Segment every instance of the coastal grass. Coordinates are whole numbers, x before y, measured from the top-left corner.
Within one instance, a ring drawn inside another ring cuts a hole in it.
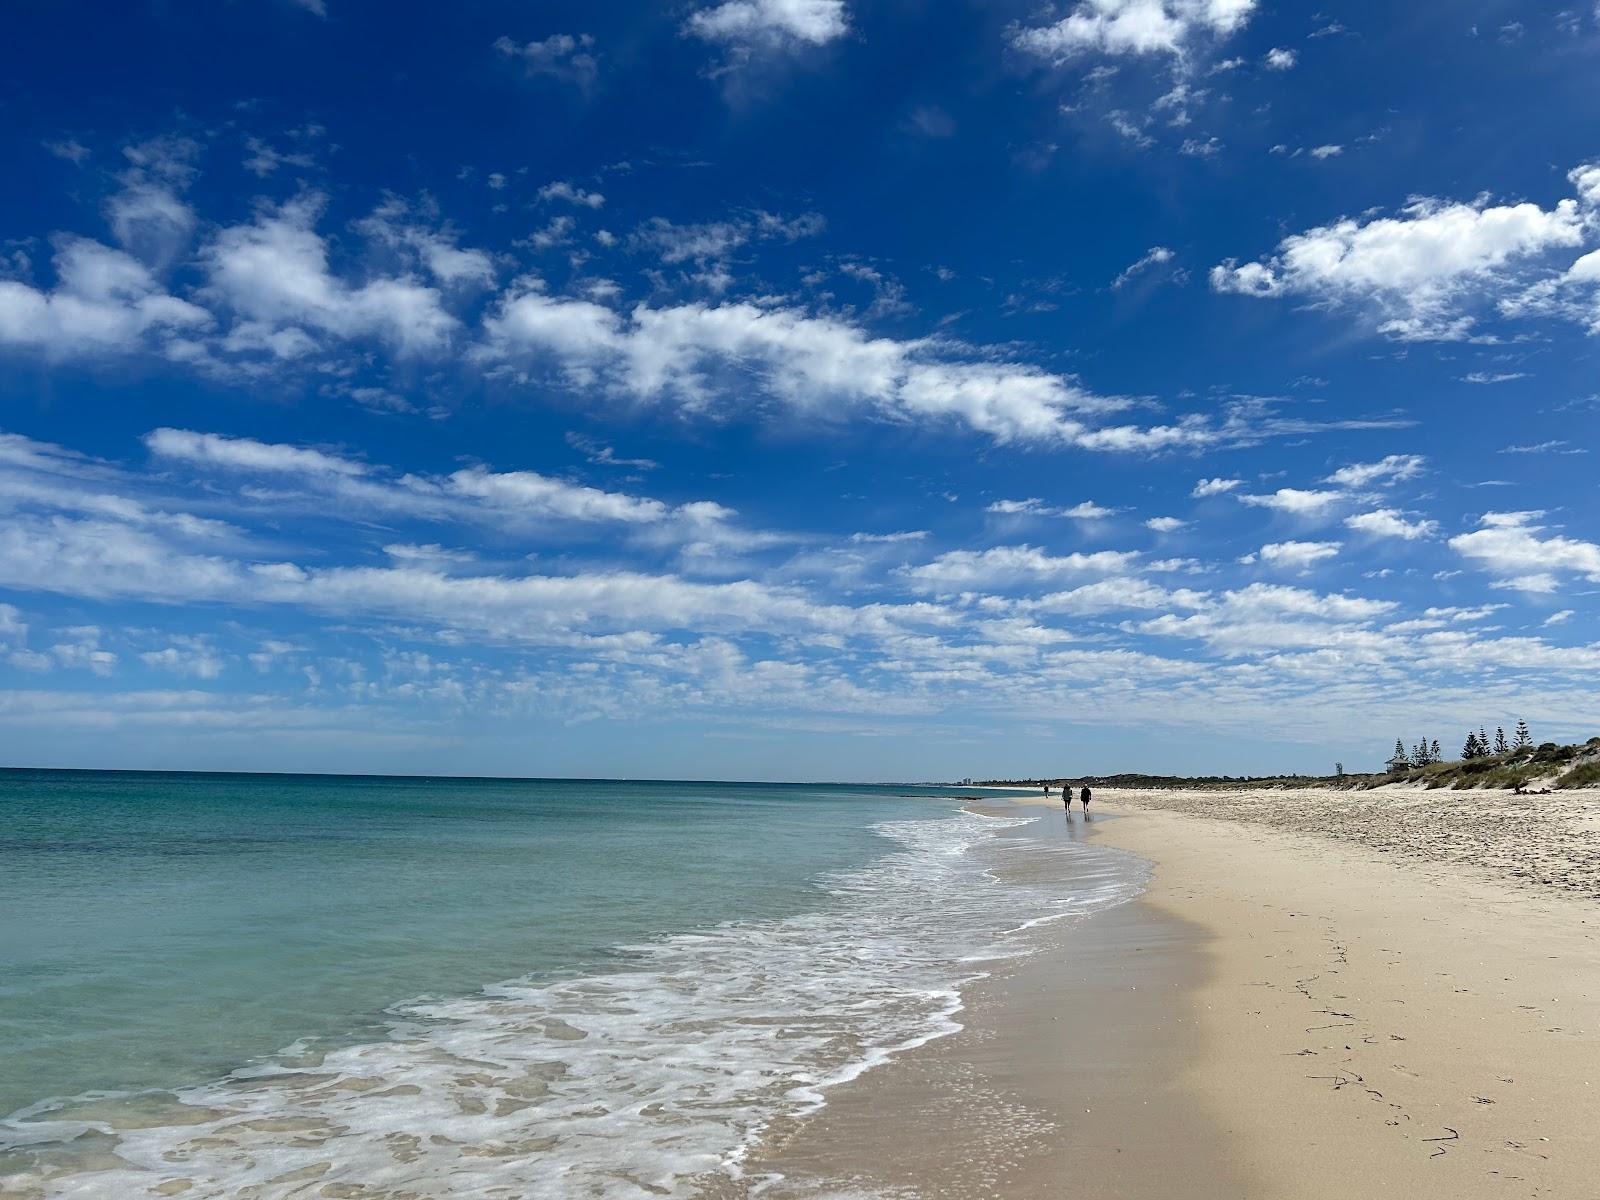
[[[1565,789],[1600,787],[1600,735],[1584,742],[1562,745],[1548,741],[1536,747],[1471,759],[1438,762],[1397,771],[1327,775],[1215,776],[1185,777],[1129,773],[1071,778],[988,780],[974,782],[974,786],[1001,786],[1057,789],[1063,786],[1139,790],[1276,790],[1307,787],[1346,790],[1366,790],[1395,785],[1432,790],[1513,790],[1520,787],[1549,786]]]

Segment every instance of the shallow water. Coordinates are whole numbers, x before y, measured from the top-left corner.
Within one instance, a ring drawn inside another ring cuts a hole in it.
[[[1007,931],[1126,898],[1138,881],[1113,855],[1089,873],[996,869],[1095,849],[1030,834],[1029,819],[977,816],[936,792],[750,785],[382,780],[12,773],[5,778],[0,898],[7,977],[0,989],[7,1101],[20,1111],[0,1126],[0,1189],[39,1196],[689,1196],[711,1180],[740,1181],[745,1153],[765,1127],[822,1103],[828,1087],[955,1026],[960,985],[994,955],[1018,952]]]

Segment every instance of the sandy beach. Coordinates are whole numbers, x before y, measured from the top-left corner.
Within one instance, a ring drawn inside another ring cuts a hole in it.
[[[1066,823],[1054,798],[1043,814],[1054,832],[1135,853],[1154,864],[1149,890],[1136,902],[1040,932],[1042,953],[1001,967],[968,990],[962,1032],[918,1049],[840,1089],[818,1116],[779,1139],[760,1166],[784,1173],[777,1195],[1189,1197],[1593,1197],[1600,1149],[1600,912],[1593,902],[1600,857],[1600,792],[1532,797],[1401,791],[1310,791],[1100,792],[1087,827],[1079,811]]]

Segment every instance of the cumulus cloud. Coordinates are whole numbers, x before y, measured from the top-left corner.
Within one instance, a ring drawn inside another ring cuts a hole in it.
[[[1303,571],[1318,562],[1337,556],[1341,544],[1337,542],[1311,542],[1288,541],[1263,545],[1256,557],[1265,565]]]
[[[957,591],[977,587],[999,587],[1025,580],[1051,579],[1074,574],[1104,574],[1126,571],[1139,557],[1137,552],[1103,551],[1057,555],[1030,545],[993,547],[982,551],[960,550],[949,551],[927,563],[902,569],[900,573],[915,589],[935,591]]]
[[[1202,498],[1231,492],[1242,486],[1243,481],[1239,479],[1219,478],[1211,478],[1198,481],[1191,492],[1191,497]]]
[[[295,357],[311,348],[307,330],[344,339],[370,337],[382,340],[404,355],[424,355],[442,350],[460,323],[444,309],[440,292],[409,275],[371,277],[358,284],[337,277],[330,268],[328,243],[314,230],[323,200],[309,193],[274,208],[263,209],[252,223],[223,228],[202,251],[201,260],[208,278],[202,295],[236,315],[233,337],[238,348],[260,346],[281,357]]]
[[[1352,464],[1337,470],[1323,480],[1339,487],[1353,489],[1367,487],[1377,483],[1393,483],[1411,479],[1421,474],[1426,461],[1423,456],[1414,454],[1396,454],[1386,456],[1377,462]]]
[[[566,181],[555,181],[540,188],[537,194],[541,200],[557,200],[583,207],[598,209],[605,204],[604,194],[584,189]]]
[[[1249,506],[1268,508],[1293,515],[1313,516],[1344,500],[1345,496],[1341,492],[1282,488],[1272,493],[1260,495],[1242,494],[1237,498]]]
[[[453,231],[434,229],[422,219],[402,200],[391,198],[354,227],[374,244],[395,251],[406,265],[426,272],[440,286],[450,289],[467,285],[486,287],[495,283],[495,269],[492,257],[484,251],[460,247]]]
[[[1081,54],[1183,56],[1203,42],[1221,40],[1243,28],[1256,7],[1255,0],[1082,0],[1064,18],[1047,25],[1017,28],[1011,35],[1016,49],[1058,62]]]
[[[56,286],[44,290],[16,280],[0,279],[0,345],[40,351],[51,359],[87,354],[127,353],[156,344],[180,332],[202,328],[211,323],[211,315],[200,307],[169,294],[146,265],[125,252],[85,238],[63,236],[56,239],[54,261]]]
[[[1376,537],[1415,540],[1431,537],[1438,531],[1438,522],[1424,519],[1409,522],[1400,511],[1392,508],[1385,508],[1346,517],[1344,524],[1350,529]]]
[[[1263,298],[1298,297],[1329,306],[1348,306],[1378,313],[1379,331],[1402,340],[1460,340],[1473,335],[1474,314],[1469,310],[1507,293],[1525,269],[1539,264],[1551,253],[1580,245],[1585,237],[1585,216],[1579,200],[1566,198],[1547,210],[1533,203],[1493,204],[1485,197],[1466,203],[1424,197],[1411,200],[1397,216],[1348,218],[1285,238],[1271,258],[1241,264],[1231,259],[1213,268],[1210,279],[1214,290]]]
[[[685,28],[691,36],[743,50],[759,48],[784,49],[823,45],[844,36],[849,29],[845,0],[728,0],[723,3],[699,9],[690,15]]]
[[[1600,582],[1600,545],[1545,531],[1547,527],[1538,523],[1543,512],[1488,512],[1481,517],[1479,529],[1450,538],[1448,544],[1458,554],[1486,570],[1502,576],[1502,584],[1540,593],[1555,591],[1560,583],[1559,573],[1575,574],[1590,582]]]
[[[1145,520],[1145,526],[1155,532],[1162,533],[1174,532],[1186,526],[1188,522],[1182,519],[1170,516],[1159,516]]]
[[[1292,69],[1297,63],[1297,52],[1288,48],[1273,48],[1267,52],[1264,58],[1264,64],[1268,69],[1276,71],[1286,71]]]

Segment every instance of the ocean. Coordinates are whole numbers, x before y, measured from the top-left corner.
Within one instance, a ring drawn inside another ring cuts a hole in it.
[[[958,1028],[961,986],[994,958],[1027,950],[1020,929],[1129,898],[1140,880],[1128,859],[1064,837],[1058,814],[983,815],[947,789],[818,785],[4,771],[0,783],[0,1114],[0,1195],[55,1197],[527,1196],[662,1197],[760,1190],[742,1166],[764,1130],[825,1103],[828,1090],[897,1052]]]

